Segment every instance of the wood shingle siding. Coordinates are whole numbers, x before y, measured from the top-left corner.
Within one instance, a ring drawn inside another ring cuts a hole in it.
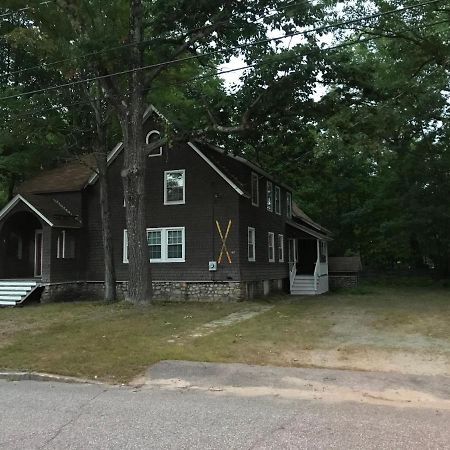
[[[327,230],[314,222],[294,204],[292,218],[287,218],[287,198],[292,195],[289,187],[278,181],[257,166],[205,143],[187,142],[164,147],[160,155],[158,151],[146,160],[147,228],[179,227],[184,229],[184,262],[151,262],[152,278],[162,286],[168,282],[185,292],[204,292],[195,283],[221,282],[222,289],[250,293],[261,294],[289,279],[288,250],[289,238],[314,239],[327,234]],[[20,186],[20,191],[43,210],[55,223],[39,219],[43,233],[42,282],[49,283],[101,282],[104,278],[104,268],[100,206],[100,187],[91,165],[78,162],[41,174]],[[122,173],[123,163],[123,147],[118,143],[109,156],[108,176],[115,266],[118,281],[128,281],[128,265],[123,258],[124,232],[126,225]],[[172,204],[165,204],[165,175],[171,171],[184,171],[184,200],[178,199]],[[73,258],[57,258],[58,237],[64,227],[72,231],[76,242]],[[154,130],[163,132],[165,125],[159,116],[151,113],[151,108],[144,126],[144,134]],[[255,229],[255,260],[248,261],[248,227]],[[17,204],[0,223],[0,233],[10,214],[29,210],[26,205]],[[258,178],[258,205],[252,204],[252,175]],[[274,236],[274,260],[269,262],[268,241],[269,232]],[[267,207],[267,185],[272,186],[271,211]],[[209,262],[217,262],[217,270],[210,270]],[[283,236],[283,252],[279,251],[280,236]],[[0,277],[4,270],[0,260]]]
[[[165,148],[162,156],[147,159],[147,190],[149,206],[147,210],[147,228],[168,227],[185,227],[185,263],[152,263],[152,275],[154,280],[194,281],[212,281],[239,280],[239,195],[204,161],[185,143],[169,149]],[[123,260],[123,232],[126,228],[123,201],[123,189],[120,174],[123,162],[123,155],[119,155],[109,168],[109,181],[111,192],[111,205],[115,258],[118,280],[127,280],[128,266]],[[90,192],[87,198],[87,224],[88,234],[87,279],[100,281],[103,277],[103,256],[101,244],[101,222],[98,208],[99,186],[95,184],[89,188]],[[185,203],[177,205],[164,205],[164,171],[185,169]],[[232,260],[231,265],[225,257],[215,273],[208,270],[208,262],[218,260],[222,245],[216,221],[224,231],[231,219],[231,226],[226,245]],[[156,125],[150,125],[154,130]]]

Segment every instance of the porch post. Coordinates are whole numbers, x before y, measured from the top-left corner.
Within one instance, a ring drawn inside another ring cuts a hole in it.
[[[317,247],[317,256],[316,261],[317,273],[319,276],[321,275],[320,270],[320,239],[316,239]]]
[[[51,263],[53,251],[52,239],[53,233],[52,234],[53,229],[48,225],[43,225],[42,230],[43,234],[42,235],[42,282],[47,282],[47,283],[51,281]]]

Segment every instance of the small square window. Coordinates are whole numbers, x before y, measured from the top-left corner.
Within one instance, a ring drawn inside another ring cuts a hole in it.
[[[164,204],[168,205],[171,204],[185,204],[185,170],[175,170],[173,171],[164,171]]]

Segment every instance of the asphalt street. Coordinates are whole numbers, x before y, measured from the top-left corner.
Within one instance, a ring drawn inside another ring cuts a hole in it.
[[[329,449],[450,449],[450,385],[448,379],[432,377],[424,378],[385,374],[309,369],[288,369],[258,368],[249,366],[166,362],[156,365],[135,387],[48,382],[0,380],[0,448],[11,449]]]

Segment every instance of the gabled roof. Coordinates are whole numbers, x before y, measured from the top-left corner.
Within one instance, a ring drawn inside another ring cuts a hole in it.
[[[52,227],[61,228],[81,228],[82,224],[80,220],[76,216],[72,215],[68,209],[60,202],[47,195],[21,194],[17,194],[0,212],[0,220],[4,218],[18,203],[22,202],[32,211],[46,223]]]
[[[67,163],[59,167],[52,169],[43,171],[32,178],[22,183],[16,190],[17,193],[22,194],[26,193],[31,194],[61,192],[72,192],[82,190],[93,171],[96,166],[94,156],[89,154]]]
[[[96,171],[96,163],[94,155],[90,154],[55,169],[44,171],[33,178],[21,184],[16,192],[23,194],[32,194],[81,191],[89,185],[95,184],[98,178]],[[219,155],[234,161],[237,166],[244,165],[280,186],[291,192],[291,188],[268,173],[259,166],[240,156],[235,155],[218,146],[200,141],[186,143],[190,148],[201,158],[224,180],[240,195],[250,198],[250,194],[246,190],[244,183],[224,162]],[[300,209],[297,204],[293,203],[293,219],[302,222],[322,235],[331,235],[330,231],[315,222]],[[119,156],[123,149],[123,143],[119,142],[109,154],[107,158],[108,167]],[[167,123],[169,121],[151,104],[144,113],[143,120],[146,121],[151,114],[155,114]]]
[[[240,163],[250,168],[255,172],[274,182],[276,184],[284,188],[289,191],[293,191],[293,189],[272,175],[267,172],[262,168],[258,165],[242,157],[229,152],[225,148],[209,143],[202,142],[200,143],[207,146],[211,149]]]
[[[294,228],[302,231],[318,239],[320,239],[326,241],[331,241],[332,237],[328,234],[319,232],[319,231],[311,229],[310,227],[304,225],[299,223],[294,220],[289,220],[285,223],[290,226]]]
[[[323,233],[327,234],[331,234],[331,231],[330,231],[324,227],[318,224],[314,221],[302,210],[299,207],[295,202],[292,202],[292,213],[294,218],[296,218],[300,219],[312,227]]]

